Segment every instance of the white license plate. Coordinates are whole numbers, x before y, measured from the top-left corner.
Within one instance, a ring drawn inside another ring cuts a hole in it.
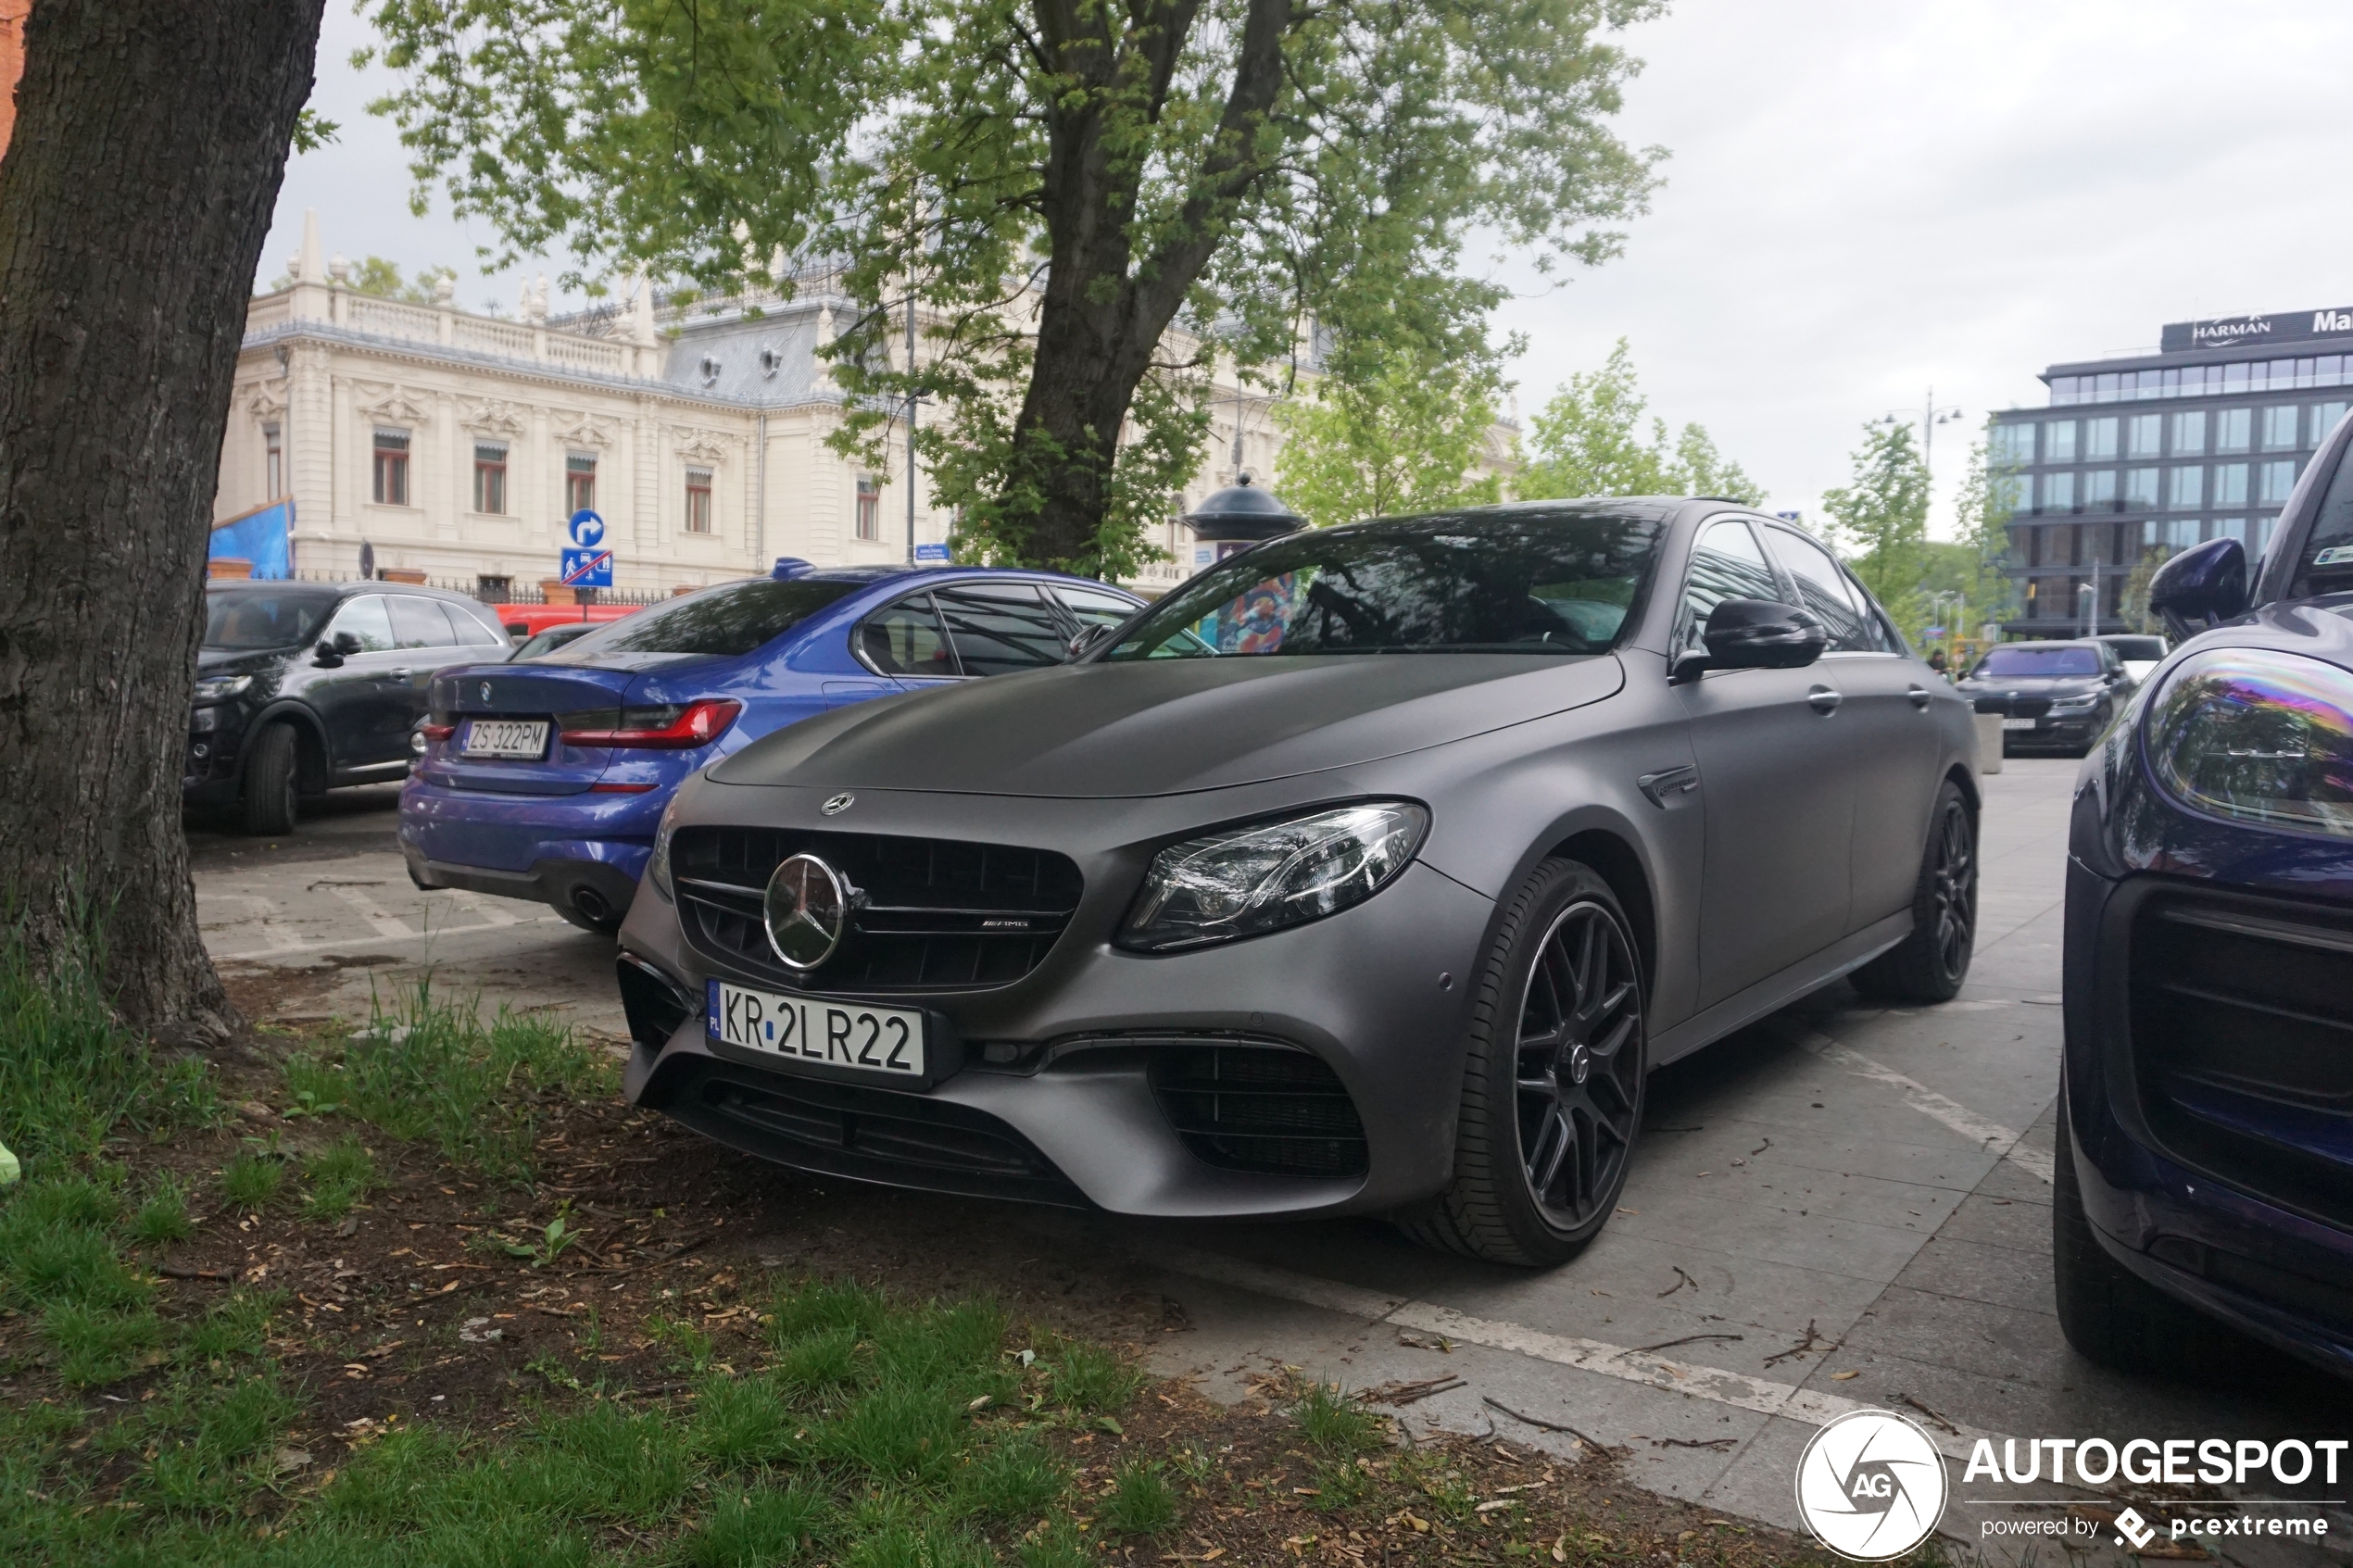
[[[546,753],[549,724],[547,721],[468,721],[460,749],[462,756],[537,759]]]
[[[2032,731],[2037,727],[2038,721],[2032,718],[2004,718],[2001,728],[2006,731]]]
[[[801,998],[742,987],[713,980],[707,984],[707,1034],[712,1040],[790,1060],[918,1080],[926,1075],[925,1014],[918,1010]]]

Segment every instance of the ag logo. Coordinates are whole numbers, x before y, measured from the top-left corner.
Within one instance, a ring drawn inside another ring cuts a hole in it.
[[[1947,1479],[1943,1459],[1924,1431],[1909,1420],[1886,1411],[1854,1411],[1824,1425],[1808,1443],[1798,1464],[1795,1498],[1802,1516],[1821,1542],[1836,1554],[1860,1561],[1879,1561],[1901,1556],[1933,1532],[1947,1501]]]

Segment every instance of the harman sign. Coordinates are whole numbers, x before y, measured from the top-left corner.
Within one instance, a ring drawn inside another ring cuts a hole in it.
[[[2169,353],[2208,348],[2228,348],[2248,344],[2260,345],[2300,342],[2353,335],[2353,307],[2304,311],[2246,315],[2165,324],[2161,332],[2161,351]]]

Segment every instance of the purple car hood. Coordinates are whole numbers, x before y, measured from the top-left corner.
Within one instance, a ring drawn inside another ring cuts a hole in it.
[[[1496,654],[1411,654],[1159,659],[1080,665],[983,680],[843,709],[791,726],[746,747],[710,771],[722,784],[912,790],[1047,797],[1132,797],[1219,788],[1365,763],[1556,713],[1610,696],[1625,684],[1617,658]]]

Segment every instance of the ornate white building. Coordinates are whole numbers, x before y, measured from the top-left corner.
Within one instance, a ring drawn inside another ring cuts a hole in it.
[[[288,283],[251,302],[220,466],[216,521],[292,496],[294,568],[306,575],[356,575],[364,543],[379,571],[404,569],[490,595],[554,578],[570,513],[590,506],[606,520],[617,589],[657,592],[766,571],[775,557],[797,556],[825,565],[900,562],[910,548],[904,426],[898,430],[888,470],[868,470],[827,446],[847,402],[816,353],[850,303],[815,279],[795,295],[660,311],[641,283],[617,307],[549,318],[544,279],[514,320],[459,311],[446,282],[431,306],[355,293],[343,257],[323,261],[314,216],[308,216]],[[1183,498],[1186,508],[1243,470],[1271,475],[1282,438],[1265,393],[1234,386],[1230,370],[1213,388],[1213,426],[1203,470]],[[1174,558],[1134,582],[1150,591],[1189,575],[1188,543],[1172,518],[1157,543]],[[915,474],[916,543],[944,541],[951,522]],[[1499,426],[1496,458],[1507,455],[1509,433]]]

